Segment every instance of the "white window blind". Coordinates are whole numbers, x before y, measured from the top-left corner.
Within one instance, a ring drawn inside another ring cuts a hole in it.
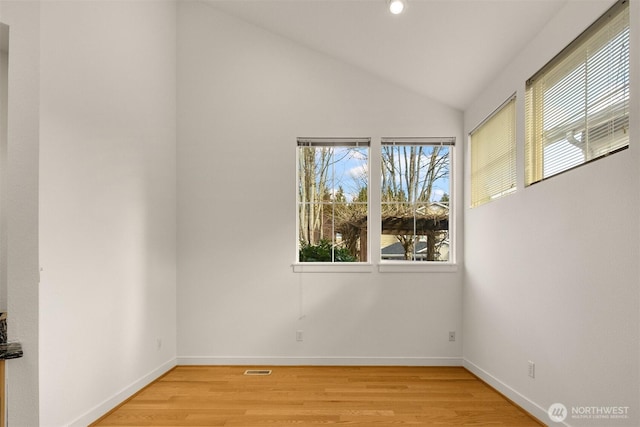
[[[516,162],[515,97],[512,97],[474,130],[470,135],[471,165],[471,207],[476,207],[515,191],[516,185]]]
[[[526,85],[526,130],[525,145],[526,167],[525,183],[528,185],[628,147],[629,109],[629,13],[628,0],[619,1],[598,20],[529,80]]]

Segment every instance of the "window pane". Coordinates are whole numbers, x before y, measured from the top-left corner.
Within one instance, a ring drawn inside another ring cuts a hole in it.
[[[350,144],[345,138],[338,140],[322,140],[317,143],[298,140],[298,218],[299,262],[354,262],[367,260],[368,174],[368,144],[363,146],[362,142]]]
[[[629,121],[629,17],[628,2],[619,2],[552,61],[527,82],[526,99],[526,185],[533,183],[627,147],[629,143],[628,133]]]
[[[381,214],[382,218],[381,233],[381,259],[386,260],[409,261],[449,261],[449,236],[450,154],[451,146],[446,145],[413,143],[407,144],[390,139],[382,141],[382,155]]]

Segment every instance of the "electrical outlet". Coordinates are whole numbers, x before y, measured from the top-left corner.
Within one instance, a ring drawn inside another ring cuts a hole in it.
[[[455,331],[450,331],[449,334],[449,340],[450,342],[454,342],[456,340],[456,336],[454,335],[456,335]]]
[[[300,342],[303,341],[303,332],[302,330],[298,330],[297,332],[296,330],[296,341]]]
[[[535,363],[531,361],[528,361],[528,376],[532,378],[535,378]]]

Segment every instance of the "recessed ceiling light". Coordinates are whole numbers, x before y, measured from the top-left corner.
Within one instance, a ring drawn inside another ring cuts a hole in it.
[[[391,13],[396,15],[402,13],[405,7],[405,0],[389,0],[389,9]]]

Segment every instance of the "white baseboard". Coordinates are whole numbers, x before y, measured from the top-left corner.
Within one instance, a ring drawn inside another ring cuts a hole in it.
[[[132,383],[101,403],[97,405],[75,420],[68,424],[69,427],[84,427],[94,422],[116,407],[127,399],[176,366],[176,359],[171,359],[152,371]]]
[[[267,357],[234,357],[230,356],[226,357],[220,356],[178,356],[177,361],[177,365],[220,365],[289,366],[462,366],[462,357],[285,357],[281,356]]]
[[[549,419],[547,409],[534,402],[514,389],[478,366],[466,359],[463,359],[463,366],[468,370],[518,405],[541,422],[549,424]],[[553,425],[570,427],[566,422],[559,423],[552,422]]]

